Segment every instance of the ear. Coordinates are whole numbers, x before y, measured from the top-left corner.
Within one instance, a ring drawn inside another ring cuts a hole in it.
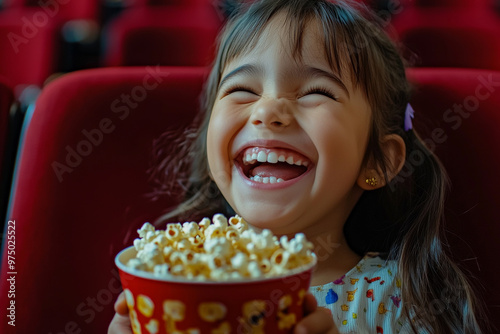
[[[378,189],[386,185],[386,182],[390,182],[400,171],[404,165],[406,154],[406,146],[401,136],[394,134],[390,134],[383,137],[380,143],[381,148],[386,159],[387,165],[387,181],[385,178],[381,167],[378,162],[375,162],[372,155],[361,170],[357,180],[357,185],[364,190],[371,190]]]

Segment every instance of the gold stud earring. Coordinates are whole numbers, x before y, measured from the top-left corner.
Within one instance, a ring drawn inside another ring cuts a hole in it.
[[[374,177],[370,178],[367,178],[365,182],[369,185],[373,187],[377,186],[378,182],[376,178]]]

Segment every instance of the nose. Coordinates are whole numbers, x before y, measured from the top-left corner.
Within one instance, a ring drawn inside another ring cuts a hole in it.
[[[278,99],[266,99],[257,105],[255,109],[250,118],[252,124],[259,127],[265,127],[270,129],[277,130],[285,128],[289,126],[293,121],[293,114],[286,102]]]

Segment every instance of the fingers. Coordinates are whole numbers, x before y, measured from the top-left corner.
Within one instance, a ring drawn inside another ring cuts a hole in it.
[[[319,307],[316,300],[312,294],[309,293],[305,296],[303,308],[305,317],[299,323],[296,327],[294,331],[295,334],[326,334],[324,333],[333,334],[337,334],[339,333],[334,323],[331,311],[325,308]]]
[[[119,315],[126,316],[128,319],[128,308],[126,302],[125,294],[122,291],[118,297],[114,305],[115,312],[119,314]]]
[[[294,333],[297,334],[337,334],[339,333],[334,323],[331,311],[325,308],[319,307],[314,312],[306,316],[296,327]]]
[[[304,299],[303,306],[304,315],[307,315],[313,312],[317,309],[317,302],[315,298],[312,294],[308,292],[305,297]]]
[[[117,313],[116,313],[110,324],[109,328],[108,329],[108,334],[133,334],[131,327],[130,320],[128,316],[121,315]]]

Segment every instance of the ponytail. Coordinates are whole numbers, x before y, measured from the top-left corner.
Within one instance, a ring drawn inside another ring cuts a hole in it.
[[[401,207],[408,211],[400,213],[405,216],[399,237],[391,251],[391,257],[398,260],[400,277],[403,286],[402,295],[404,311],[411,321],[412,329],[418,334],[418,329],[424,329],[431,333],[482,333],[475,311],[479,309],[480,305],[465,275],[450,258],[444,249],[441,237],[444,233],[443,224],[445,196],[449,184],[447,176],[440,162],[418,137],[414,131],[410,131],[407,136],[407,163],[398,177],[408,178],[408,183],[403,191],[410,191],[407,202]],[[389,186],[389,192],[396,189],[395,182],[400,182],[401,178],[395,178]]]
[[[401,133],[407,146],[406,163],[400,173],[385,187],[378,190],[365,192],[351,214],[344,228],[347,240],[352,249],[361,254],[371,251],[381,252],[389,259],[398,261],[398,273],[402,289],[403,312],[408,318],[414,332],[419,333],[423,330],[429,333],[482,333],[480,323],[477,315],[483,312],[481,305],[465,275],[450,258],[443,247],[442,237],[444,233],[443,224],[444,202],[449,183],[446,172],[437,158],[418,137],[415,131]]]

